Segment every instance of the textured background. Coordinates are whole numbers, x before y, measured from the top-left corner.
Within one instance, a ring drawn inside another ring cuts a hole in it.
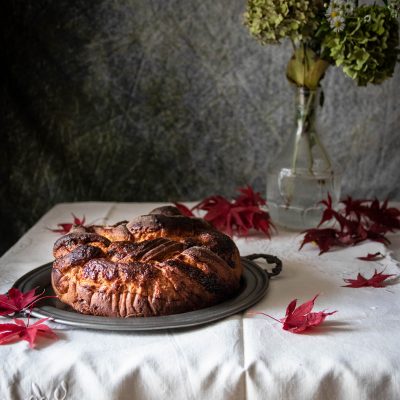
[[[113,200],[128,201],[194,199],[217,193],[231,195],[239,185],[249,183],[264,192],[266,166],[285,143],[292,128],[292,91],[284,76],[284,68],[290,54],[286,46],[261,47],[250,37],[241,22],[246,0],[156,0],[96,1],[52,0],[2,1],[2,76],[6,78],[1,88],[2,123],[0,209],[1,215],[0,252],[8,247],[48,209],[58,202],[81,200]],[[331,68],[323,82],[326,99],[320,120],[320,131],[333,159],[344,171],[343,194],[399,198],[400,159],[398,152],[400,141],[400,71],[398,66],[394,78],[377,87],[358,88],[338,70]]]

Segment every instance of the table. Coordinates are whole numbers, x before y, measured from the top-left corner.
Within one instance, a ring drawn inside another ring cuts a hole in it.
[[[400,253],[400,237],[391,236],[392,245],[388,247],[372,242],[318,256],[318,250],[311,245],[298,252],[302,236],[298,233],[281,230],[270,240],[258,235],[235,239],[242,255],[253,253],[268,253],[276,255],[283,260],[284,268],[280,276],[272,279],[267,296],[253,308],[281,318],[289,302],[296,297],[301,303],[320,293],[315,310],[338,311],[316,329],[300,335],[284,331],[279,323],[271,319],[244,313],[196,328],[145,333],[113,332],[77,329],[54,323],[59,341],[41,340],[36,350],[30,350],[26,341],[0,347],[2,370],[0,377],[0,399],[7,399],[185,399],[400,399],[400,283],[381,288],[344,288],[343,278],[354,278],[359,271],[368,277],[376,269],[395,274],[399,273],[397,259]],[[28,271],[50,261],[52,246],[58,235],[46,229],[58,223],[71,220],[71,212],[79,217],[86,216],[86,223],[112,223],[146,213],[161,203],[100,203],[59,203],[39,220],[0,260],[0,293],[6,292],[16,279]],[[381,262],[364,262],[355,258],[379,251],[386,255]]]

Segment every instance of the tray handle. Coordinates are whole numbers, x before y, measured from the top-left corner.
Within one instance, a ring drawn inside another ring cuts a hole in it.
[[[268,276],[270,278],[279,275],[282,270],[282,261],[277,257],[272,255],[260,253],[258,254],[251,254],[243,257],[249,260],[252,260],[263,259],[269,264],[275,264],[275,266],[273,267],[271,272],[264,270]]]

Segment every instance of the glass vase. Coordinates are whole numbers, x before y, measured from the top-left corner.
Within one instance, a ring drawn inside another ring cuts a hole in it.
[[[317,226],[321,219],[323,208],[320,202],[330,194],[334,205],[338,202],[340,195],[340,175],[337,168],[333,168],[331,160],[321,140],[316,128],[316,115],[319,105],[319,89],[313,90],[302,87],[296,87],[295,103],[296,107],[296,127],[287,144],[273,163],[269,166],[267,176],[267,191],[266,196],[271,217],[275,224],[291,229],[302,230]]]

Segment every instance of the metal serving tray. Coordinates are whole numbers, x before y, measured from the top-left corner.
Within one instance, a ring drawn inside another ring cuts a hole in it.
[[[244,272],[242,279],[240,292],[235,297],[214,306],[190,312],[165,316],[149,317],[112,318],[80,314],[57,299],[45,299],[32,309],[32,316],[40,318],[50,318],[58,323],[81,328],[115,331],[148,331],[194,327],[222,319],[245,310],[257,303],[263,298],[268,288],[270,276],[280,274],[281,264],[274,268],[272,273],[267,272],[248,258],[266,258],[268,262],[277,263],[275,256],[255,255],[246,258],[242,257]],[[48,263],[29,272],[16,281],[13,286],[24,292],[34,288],[39,292],[45,290],[46,295],[54,295],[51,283],[51,273],[52,263]],[[272,262],[265,257],[273,258]]]

